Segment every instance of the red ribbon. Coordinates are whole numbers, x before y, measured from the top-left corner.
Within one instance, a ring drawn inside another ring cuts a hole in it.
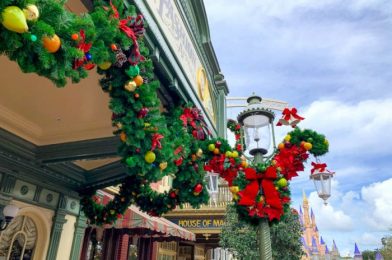
[[[313,162],[310,164],[314,167],[311,170],[311,174],[313,174],[317,169],[320,172],[325,172],[326,170],[327,164],[323,163],[320,164]]]
[[[282,119],[286,120],[288,123],[291,118],[291,115],[294,118],[298,120],[302,120],[305,119],[297,114],[297,110],[296,108],[292,108],[291,111],[289,108],[285,108],[282,113]],[[282,124],[283,123],[279,122],[278,121],[277,126],[281,126]]]
[[[112,3],[112,1],[110,1],[110,5],[113,11],[113,16],[114,18],[119,20],[119,29],[123,31],[128,37],[129,38],[131,38],[133,43],[133,47],[131,55],[128,59],[131,65],[135,65],[141,61],[144,61],[145,58],[140,54],[140,52],[139,48],[135,31],[127,24],[131,21],[131,25],[136,25],[137,31],[140,36],[140,32],[144,32],[143,28],[142,28],[144,25],[142,19],[143,19],[141,15],[139,15],[136,19],[132,17],[128,17],[125,19],[120,19],[120,17],[119,13],[117,9]]]
[[[155,150],[155,149],[157,146],[160,150],[162,147],[160,140],[165,137],[164,136],[158,133],[154,133],[152,136],[152,142],[151,151]]]
[[[85,54],[86,53],[89,51],[92,45],[92,43],[85,43],[85,34],[84,30],[80,30],[79,34],[80,34],[81,39],[78,44],[77,47],[79,49]],[[87,60],[86,56],[84,54],[83,58],[77,59],[75,60],[73,65],[73,69],[76,69],[82,66]],[[86,68],[87,69],[89,70],[93,68],[94,66],[91,68],[91,65]]]

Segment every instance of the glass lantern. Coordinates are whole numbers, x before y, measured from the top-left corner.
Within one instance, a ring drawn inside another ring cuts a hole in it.
[[[211,199],[212,199],[212,201],[216,206],[217,201],[218,191],[219,178],[219,174],[214,172],[207,172],[207,175],[206,173],[205,178],[207,185],[206,187]]]
[[[327,205],[327,200],[331,195],[331,180],[333,176],[334,172],[325,171],[323,172],[319,172],[311,174],[310,177],[313,181],[319,197],[324,200],[324,204]]]
[[[238,116],[238,122],[242,125],[244,130],[246,150],[245,153],[253,156],[258,153],[260,153],[263,155],[267,154],[269,149],[271,145],[271,140],[273,137],[272,130],[272,126],[274,118],[274,113],[270,110],[263,107],[261,102],[262,98],[258,96],[252,96],[247,99],[248,105]]]

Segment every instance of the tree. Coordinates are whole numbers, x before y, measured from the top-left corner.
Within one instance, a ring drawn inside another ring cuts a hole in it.
[[[392,236],[390,235],[381,239],[382,245],[383,245],[380,251],[384,258],[385,259],[392,259]]]
[[[375,256],[376,252],[377,251],[365,250],[362,252],[362,256],[364,260],[375,260]]]
[[[248,224],[243,221],[239,220],[236,210],[233,206],[228,206],[226,214],[225,223],[220,238],[220,244],[222,247],[227,249],[240,259],[257,259],[258,255],[257,234],[255,226]],[[273,258],[281,260],[299,260],[303,253],[300,238],[302,234],[301,227],[299,222],[298,215],[289,211],[284,216],[280,222],[271,226],[271,238]]]

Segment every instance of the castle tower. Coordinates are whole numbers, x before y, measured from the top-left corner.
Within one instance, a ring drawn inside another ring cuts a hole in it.
[[[340,255],[335,243],[335,241],[331,253],[328,249],[323,238],[320,236],[319,231],[316,220],[316,217],[314,212],[310,207],[308,200],[304,191],[303,192],[303,205],[299,207],[299,219],[302,229],[303,234],[302,235],[301,240],[303,247],[303,251],[307,254],[302,257],[302,260],[311,260],[315,259],[320,260],[329,260],[340,259]],[[335,258],[331,258],[334,254]]]
[[[363,260],[362,254],[361,253],[356,243],[355,243],[354,258],[354,260]]]
[[[325,260],[331,260],[331,258],[329,250],[327,245],[325,245]]]
[[[333,239],[333,244],[332,249],[330,253],[331,257],[331,260],[339,260],[340,258],[340,254],[338,249],[334,240]]]
[[[319,260],[319,252],[318,247],[316,241],[316,240],[313,236],[312,241],[311,253],[312,253],[311,259],[314,260]]]

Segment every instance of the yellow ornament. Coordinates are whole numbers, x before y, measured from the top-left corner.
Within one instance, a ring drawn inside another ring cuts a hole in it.
[[[39,11],[37,6],[32,4],[30,4],[26,6],[27,7],[23,9],[23,12],[26,19],[30,21],[34,21],[38,19],[39,17]]]
[[[135,82],[131,80],[132,81],[128,81],[124,86],[124,90],[125,89],[130,92],[134,92],[137,87],[136,83]]]
[[[284,138],[285,141],[288,142],[291,140],[291,136],[290,135],[286,135]]]
[[[324,139],[324,144],[328,146],[329,145],[329,141],[326,139]]]
[[[147,151],[149,152],[146,152],[145,157],[145,161],[148,163],[153,163],[155,161],[156,157],[155,153],[151,151]]]
[[[28,31],[28,26],[23,12],[19,7],[15,6],[8,6],[3,10],[2,15],[2,23],[5,28],[11,31],[13,31],[19,33],[24,33]]]
[[[286,146],[282,143],[279,143],[278,148],[280,150],[284,149],[285,147]]]
[[[98,64],[98,67],[102,70],[106,70],[110,68],[112,64],[111,62],[107,61],[105,62],[104,62],[100,64]]]
[[[245,160],[244,159],[241,163],[241,165],[243,168],[247,168],[248,166],[248,162]]]
[[[308,151],[312,149],[312,144],[308,142],[305,142],[303,146],[304,146],[304,149]]]
[[[277,184],[278,187],[282,188],[287,186],[288,184],[287,180],[284,178],[282,178],[278,180],[276,184]]]
[[[231,186],[229,187],[230,193],[231,191],[234,195],[235,194],[239,192],[239,187],[237,186]]]
[[[159,165],[159,166],[162,171],[166,169],[168,164],[166,163],[168,162],[161,162]]]
[[[208,146],[208,150],[212,152],[215,150],[215,144],[209,144]]]
[[[240,155],[239,154],[237,151],[233,151],[232,153],[232,157],[235,158],[236,158]]]
[[[232,157],[232,152],[230,151],[226,151],[225,156],[229,158]]]
[[[126,142],[127,138],[126,134],[124,133],[126,132],[121,132],[120,137],[120,139],[122,142]]]
[[[196,151],[196,155],[199,157],[202,157],[203,153],[203,150],[199,148],[197,152]]]

